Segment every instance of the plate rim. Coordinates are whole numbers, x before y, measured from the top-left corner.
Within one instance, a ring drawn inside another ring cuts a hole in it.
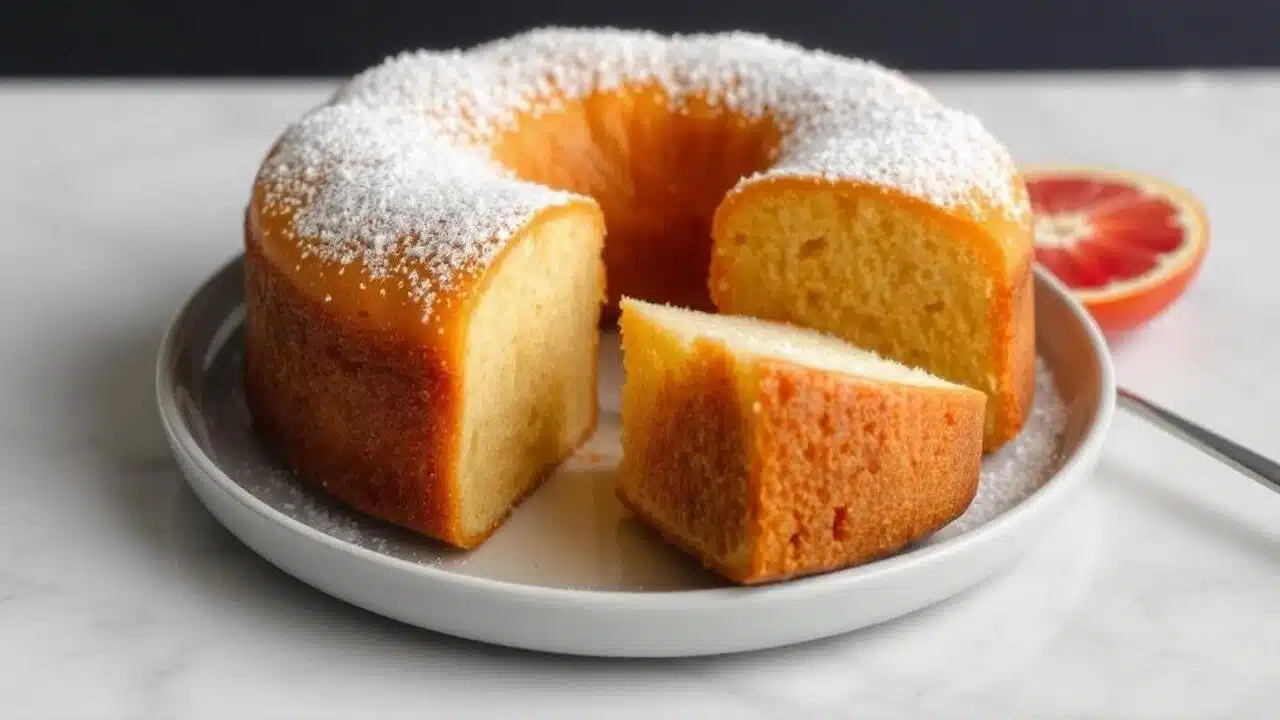
[[[1059,498],[1089,477],[1088,467],[1094,465],[1108,434],[1115,408],[1114,364],[1100,327],[1060,281],[1038,265],[1034,266],[1035,279],[1057,295],[1084,330],[1098,365],[1100,398],[1077,447],[1039,488],[1000,515],[966,532],[940,542],[861,565],[817,575],[762,585],[665,590],[602,590],[537,585],[470,575],[386,555],[341,539],[310,526],[264,503],[233,479],[202,448],[179,411],[177,397],[166,389],[175,386],[177,343],[199,303],[244,262],[243,252],[237,252],[201,281],[172,316],[165,329],[157,355],[154,383],[158,413],[170,445],[219,489],[245,509],[330,551],[463,590],[506,595],[516,600],[585,609],[622,609],[652,612],[710,610],[730,601],[741,604],[784,603],[818,594],[843,593],[861,584],[899,572],[907,566],[938,565],[975,546],[1000,541],[1043,514]]]

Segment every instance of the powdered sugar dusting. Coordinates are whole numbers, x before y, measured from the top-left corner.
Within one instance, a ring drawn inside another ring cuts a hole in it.
[[[999,451],[984,458],[977,495],[964,514],[934,536],[934,540],[940,540],[964,533],[987,522],[1023,501],[1042,485],[1052,472],[1060,458],[1060,447],[1067,420],[1067,410],[1055,385],[1052,372],[1043,359],[1037,358],[1035,399],[1028,418],[1018,436]]]
[[[548,28],[531,31],[464,50],[405,52],[352,78],[327,105],[317,108],[289,128],[259,174],[269,211],[291,213],[293,231],[306,252],[343,265],[356,263],[372,277],[399,276],[428,312],[440,293],[454,289],[463,275],[483,269],[518,229],[545,208],[570,201],[575,195],[519,180],[489,156],[488,142],[521,115],[551,112],[588,95],[633,84],[655,83],[665,91],[675,112],[693,95],[750,118],[770,117],[784,132],[773,167],[739,182],[737,189],[781,175],[861,181],[887,186],[943,207],[956,208],[979,199],[1017,217],[1027,211],[1012,185],[1013,163],[1004,149],[972,116],[944,106],[900,74],[866,61],[846,58],[743,32],[670,36],[641,31]]]
[[[293,228],[305,256],[312,254],[343,265],[358,263],[373,277],[397,276],[407,280],[411,295],[429,310],[439,292],[449,290],[466,271],[483,267],[501,250],[505,241],[536,211],[567,199],[570,195],[506,177],[483,157],[447,142],[438,131],[394,108],[355,104],[323,106],[288,130],[278,151],[264,167],[267,205],[286,208],[293,213]]]

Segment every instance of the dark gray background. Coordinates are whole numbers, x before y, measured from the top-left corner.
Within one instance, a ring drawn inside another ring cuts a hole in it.
[[[610,24],[670,31],[740,28],[759,31],[839,52],[868,56],[907,69],[990,70],[1280,66],[1280,0],[1057,0],[1053,2],[980,0],[830,0],[821,3],[796,0],[652,0],[648,2],[471,0],[256,2],[173,0],[167,2],[12,0],[0,3],[0,75],[108,75],[153,76],[330,75],[351,73],[403,48],[460,46],[542,24]]]

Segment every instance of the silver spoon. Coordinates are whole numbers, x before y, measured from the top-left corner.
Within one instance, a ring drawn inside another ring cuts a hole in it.
[[[1280,465],[1275,462],[1171,412],[1123,388],[1117,388],[1117,399],[1120,406],[1140,416],[1225,463],[1267,488],[1280,493]]]

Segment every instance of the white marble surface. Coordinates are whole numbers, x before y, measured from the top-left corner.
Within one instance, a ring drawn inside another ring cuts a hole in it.
[[[167,453],[152,406],[152,363],[162,327],[189,291],[238,247],[241,211],[255,164],[283,123],[330,90],[328,84],[0,84],[0,497],[0,715],[7,717],[330,717],[579,716],[756,718],[913,717],[1280,717],[1280,499],[1121,412],[1095,479],[1035,552],[993,582],[933,610],[855,635],[762,654],[672,662],[568,659],[487,648],[400,626],[314,592],[255,557],[215,523],[185,487]],[[1023,160],[1114,164],[1163,175],[1187,185],[1207,202],[1215,240],[1201,278],[1175,309],[1115,349],[1121,381],[1266,453],[1280,458],[1280,382],[1267,366],[1280,361],[1280,248],[1274,219],[1280,194],[1280,73],[925,78],[941,95],[981,114]]]

